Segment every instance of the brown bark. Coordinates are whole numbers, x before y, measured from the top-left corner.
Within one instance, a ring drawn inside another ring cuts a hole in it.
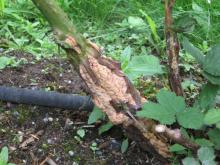
[[[166,42],[166,46],[168,58],[169,68],[169,83],[172,91],[173,91],[179,96],[183,96],[183,91],[181,85],[181,78],[179,74],[179,65],[178,67],[179,61],[179,50],[180,48],[178,40],[177,35],[172,29],[172,21],[173,23],[172,16],[172,9],[175,2],[175,0],[164,0],[165,12],[165,28]]]
[[[85,39],[75,28],[70,22],[66,14],[62,11],[54,0],[32,0],[46,18],[52,27],[58,44],[67,52],[68,58],[77,69],[81,77],[88,87],[94,103],[105,113],[113,124],[121,124],[126,131],[129,137],[137,142],[142,148],[151,152],[159,154],[162,160],[166,162],[165,158],[169,158],[173,155],[169,151],[169,139],[159,132],[155,131],[156,123],[151,120],[136,119],[132,114],[131,111],[141,108],[141,96],[121,70],[118,63],[101,55],[99,47],[95,44]]]

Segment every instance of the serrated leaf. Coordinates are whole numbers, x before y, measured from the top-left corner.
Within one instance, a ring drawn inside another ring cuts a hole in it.
[[[94,108],[90,115],[89,114],[88,124],[90,124],[94,123],[98,120],[103,118],[104,117],[104,113],[97,107],[94,107]]]
[[[150,55],[146,56],[142,55],[144,56],[134,56],[129,63],[127,67],[123,70],[126,75],[128,76],[130,80],[133,80],[141,76],[151,76],[157,74],[162,74],[163,72],[162,67],[159,62],[159,59],[157,57]]]
[[[187,157],[182,160],[183,165],[200,165],[200,164],[195,158],[189,157]]]
[[[214,160],[215,158],[214,149],[210,147],[201,147],[198,151],[197,153],[198,157],[200,160],[202,162],[210,160]]]
[[[164,89],[162,89],[157,95],[157,100],[164,109],[165,107],[167,111],[178,112],[183,111],[186,107],[185,103],[184,98],[180,96],[176,96],[176,94],[172,92],[168,91]]]
[[[210,51],[209,50],[206,56],[205,57],[203,68],[205,72],[210,74],[214,76],[220,76],[220,66],[219,68],[220,64],[220,45],[218,45],[214,46]]]
[[[127,151],[129,143],[128,145],[128,139],[124,139],[126,140],[123,140],[121,147],[121,152],[124,153]]]
[[[192,43],[191,44],[187,38],[184,38],[183,41],[183,47],[185,50],[187,52],[193,56],[197,61],[200,65],[203,65],[205,57],[204,56],[204,55],[198,48],[194,47]]]
[[[196,129],[200,129],[202,127],[204,118],[204,114],[196,109],[194,108],[189,108],[184,111],[177,113],[177,120],[179,124],[185,128]]]
[[[205,114],[204,123],[208,125],[215,124],[219,122],[220,122],[220,109],[211,109]]]
[[[137,112],[137,116],[146,118],[150,118],[155,120],[160,121],[161,124],[167,124],[169,125],[174,123],[176,119],[175,118],[175,111],[167,111],[165,108],[158,104],[150,102],[146,103],[145,103],[142,109],[142,111]]]
[[[214,76],[204,71],[203,72],[203,76],[209,81],[213,84],[218,85],[220,85],[220,76]]]
[[[198,100],[196,103],[202,110],[210,107],[215,102],[215,98],[218,92],[219,88],[219,87],[220,86],[216,85],[210,83],[205,84],[202,88],[202,90],[199,95]]]
[[[8,148],[7,147],[3,147],[0,153],[0,164],[6,165],[8,161]]]
[[[128,18],[128,22],[131,28],[137,28],[141,27],[146,26],[146,24],[143,20],[142,18],[138,17],[129,16]]]
[[[208,133],[209,138],[214,144],[215,149],[216,149],[220,150],[220,137],[219,139],[220,135],[220,130],[216,128],[214,129],[213,129],[209,131],[208,131],[207,135]]]
[[[201,146],[202,147],[212,147],[214,144],[210,141],[206,139],[197,139],[196,138],[195,143]]]
[[[185,147],[179,144],[173,144],[175,145],[170,146],[169,150],[172,152],[177,152],[182,151],[186,149]]]
[[[103,125],[100,127],[99,128],[99,135],[100,135],[105,132],[112,128],[113,126],[114,125],[110,122],[108,122],[108,123]]]

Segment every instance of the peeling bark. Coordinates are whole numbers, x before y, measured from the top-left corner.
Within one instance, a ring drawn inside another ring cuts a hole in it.
[[[183,96],[183,91],[181,85],[181,79],[179,73],[179,65],[178,67],[179,61],[179,50],[180,48],[178,40],[177,35],[172,29],[172,9],[175,2],[175,0],[164,0],[165,8],[165,27],[166,43],[169,67],[169,83],[172,91],[173,91],[179,96]]]
[[[94,103],[105,113],[113,124],[121,124],[126,131],[129,137],[137,142],[142,148],[147,150],[150,152],[159,154],[164,163],[168,161],[165,158],[173,157],[169,150],[169,138],[162,134],[155,131],[157,123],[151,120],[136,119],[132,114],[132,110],[137,110],[141,108],[142,104],[142,99],[139,93],[121,70],[120,64],[112,60],[101,55],[99,47],[95,44],[85,39],[75,28],[70,22],[66,14],[62,11],[54,0],[32,0],[49,22],[54,31],[54,35],[58,44],[66,51],[69,59],[77,70],[89,89]]]

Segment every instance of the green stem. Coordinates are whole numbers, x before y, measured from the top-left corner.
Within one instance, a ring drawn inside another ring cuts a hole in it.
[[[55,34],[55,37],[58,41],[58,45],[59,43],[62,47],[63,46],[61,43],[65,44],[64,42],[67,36],[69,35],[73,37],[77,43],[77,44],[80,48],[82,52],[83,53],[78,54],[80,57],[80,59],[84,58],[86,55],[86,53],[85,53],[88,46],[88,44],[86,40],[77,30],[63,10],[61,9],[56,1],[57,0],[32,0],[33,2],[36,6],[39,9],[46,19],[50,24]]]

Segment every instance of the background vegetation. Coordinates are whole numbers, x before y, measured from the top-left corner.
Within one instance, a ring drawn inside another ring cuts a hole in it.
[[[219,109],[213,109],[218,107],[220,103],[218,94],[219,84],[211,78],[202,74],[204,68],[198,66],[199,60],[194,58],[195,49],[200,51],[200,54],[207,54],[213,46],[219,44],[220,34],[220,0],[193,0],[177,1],[173,11],[173,15],[175,22],[173,27],[177,33],[181,43],[184,47],[180,52],[180,67],[183,80],[182,86],[186,95],[186,105],[183,98],[178,98],[173,94],[162,90],[158,93],[162,86],[169,89],[167,79],[167,72],[165,66],[167,59],[165,48],[164,25],[164,9],[161,1],[147,0],[59,0],[60,4],[80,31],[82,32],[84,36],[104,47],[105,54],[121,62],[123,70],[134,83],[141,93],[152,101],[158,100],[159,104],[151,103],[146,105],[145,109],[156,109],[161,113],[156,113],[148,111],[143,111],[138,114],[139,116],[152,118],[163,124],[172,124],[176,121],[187,136],[204,148],[200,148],[197,160],[193,158],[191,152],[182,146],[174,145],[171,150],[187,157],[182,162],[186,164],[193,161],[197,163],[207,161],[213,164],[214,154],[214,149],[219,150],[220,142],[217,138],[220,134],[219,125]],[[0,69],[8,66],[14,67],[21,64],[21,61],[17,61],[15,57],[6,57],[5,54],[12,50],[21,50],[33,54],[37,60],[59,55],[65,59],[65,54],[61,51],[53,41],[50,27],[30,0],[0,0]],[[171,115],[163,114],[160,110],[160,106],[166,106],[161,103],[161,98],[171,98],[170,105],[175,98],[179,104],[175,105]],[[177,107],[181,109],[190,109],[190,105],[194,108],[200,106],[201,111],[194,111],[190,114],[185,114],[185,111],[179,114],[175,110]],[[207,82],[206,77],[213,86],[204,88],[207,89],[208,96],[203,93],[199,95],[202,85]],[[192,121],[187,121],[181,117],[185,115],[185,119],[193,115]],[[203,159],[205,153],[210,153],[210,159]],[[205,114],[205,123],[209,127],[203,126],[203,120]],[[191,129],[199,130],[196,134]],[[184,36],[191,41],[183,40]],[[211,75],[217,77],[211,70]],[[205,66],[204,62],[199,64]],[[204,114],[200,113],[202,111],[206,112]],[[215,116],[215,122],[212,116]],[[143,74],[145,77],[140,78]],[[148,56],[147,60],[144,56]],[[159,79],[155,74],[159,75]],[[208,111],[211,107],[212,111]]]

